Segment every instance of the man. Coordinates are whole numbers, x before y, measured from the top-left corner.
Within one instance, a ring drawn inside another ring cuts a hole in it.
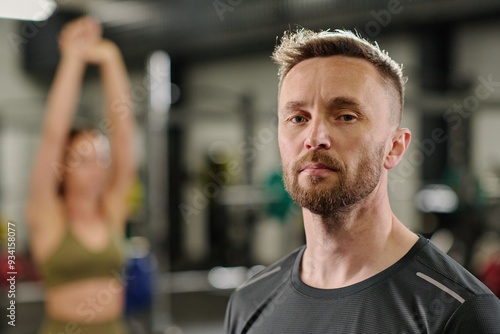
[[[410,130],[400,127],[403,104],[404,81],[401,67],[377,47],[347,31],[315,33],[306,29],[285,35],[272,56],[280,67],[278,112],[279,124],[279,142],[286,188],[297,204],[302,207],[307,244],[261,272],[244,284],[232,296],[226,313],[226,331],[232,334],[255,333],[490,333],[500,333],[500,301],[481,282],[424,238],[413,233],[399,221],[390,208],[387,189],[388,171],[399,163],[408,147],[411,137]]]

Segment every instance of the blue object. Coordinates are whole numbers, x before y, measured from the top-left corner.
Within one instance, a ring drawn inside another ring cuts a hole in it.
[[[150,308],[152,304],[153,292],[154,273],[153,258],[150,253],[142,257],[133,257],[129,259],[125,269],[126,274],[129,279],[127,281],[125,299],[126,297],[125,311],[127,315]]]

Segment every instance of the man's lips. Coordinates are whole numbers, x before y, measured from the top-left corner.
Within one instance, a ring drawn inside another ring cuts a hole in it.
[[[299,169],[299,173],[302,172],[314,173],[329,172],[335,172],[336,170],[324,164],[320,163],[308,163]]]

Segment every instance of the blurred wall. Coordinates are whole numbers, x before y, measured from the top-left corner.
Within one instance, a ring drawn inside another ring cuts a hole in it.
[[[477,106],[471,104],[471,111],[465,115],[472,119],[472,167],[478,176],[491,180],[489,176],[494,175],[499,176],[500,168],[500,150],[498,144],[500,140],[500,67],[499,61],[500,57],[500,24],[495,22],[463,25],[458,31],[457,45],[455,51],[457,55],[457,69],[471,79],[473,90],[483,85],[484,80],[493,82],[488,86],[488,92],[492,94],[484,99],[479,98]],[[499,193],[498,185],[496,185],[497,197]]]
[[[40,118],[43,108],[43,103],[46,89],[38,83],[32,80],[22,69],[22,55],[20,46],[11,41],[13,33],[18,31],[18,21],[1,19],[0,24],[0,66],[1,70],[0,81],[0,186],[0,217],[6,220],[14,220],[17,224],[17,241],[18,249],[23,249],[26,245],[27,232],[24,222],[24,207],[27,191],[27,177],[29,173],[31,162],[38,136]]]

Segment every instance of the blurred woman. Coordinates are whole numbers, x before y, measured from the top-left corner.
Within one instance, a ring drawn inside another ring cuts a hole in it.
[[[124,302],[124,278],[121,274],[125,259],[121,246],[127,213],[126,196],[135,174],[133,151],[134,119],[131,109],[128,77],[119,49],[110,41],[102,38],[100,24],[89,16],[68,23],[63,29],[59,37],[59,46],[61,58],[48,98],[40,145],[32,171],[27,212],[31,233],[31,244],[33,257],[38,266],[46,288],[45,301],[45,320],[40,333],[120,334],[126,331],[121,319]],[[105,112],[99,124],[108,132],[109,142],[98,130],[71,131],[72,121],[78,102],[85,71],[87,64],[97,65],[100,72],[105,100]]]

